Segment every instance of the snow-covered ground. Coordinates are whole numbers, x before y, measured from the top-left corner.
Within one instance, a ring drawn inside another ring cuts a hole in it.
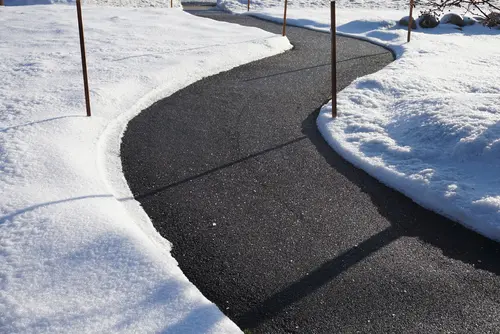
[[[406,9],[409,4],[409,0],[336,0],[336,4],[338,8],[355,8],[378,9],[382,8],[387,9]],[[326,8],[330,7],[330,0],[288,0],[288,8],[303,9],[307,11],[313,9]],[[251,6],[251,10],[262,10],[266,11],[275,8],[283,8],[284,0],[250,0]],[[247,1],[243,0],[218,0],[217,2],[219,6],[233,12],[247,11]],[[305,13],[302,18],[306,18]]]
[[[203,77],[255,60],[282,52],[291,47],[287,39],[256,29],[194,17],[176,9],[84,8],[85,31],[93,116],[85,117],[78,33],[74,5],[0,7],[0,244],[0,333],[79,333],[90,332],[234,333],[240,331],[185,278],[170,254],[170,244],[155,231],[149,219],[132,197],[122,173],[119,152],[120,137],[128,121],[144,108]]]
[[[395,9],[408,11],[410,0],[336,0],[336,7],[344,9],[385,9]],[[330,0],[288,0],[288,8],[306,10],[301,14],[302,19],[310,19],[309,14],[312,14],[311,10],[330,8]],[[267,12],[276,8],[283,8],[284,4],[284,0],[250,0],[252,10],[262,11]],[[217,0],[218,6],[236,13],[247,11],[247,6],[248,2],[245,0]],[[425,4],[431,2],[431,0],[415,0],[416,6],[416,12],[425,8]],[[492,3],[498,6],[500,2],[499,0],[493,0]],[[297,19],[299,16],[294,15]],[[112,1],[119,1],[117,0],[109,0]],[[312,17],[313,21],[316,18]]]
[[[99,6],[126,7],[147,8],[154,7],[159,8],[164,7],[169,8],[171,4],[171,0],[82,0],[82,4],[87,5]],[[14,6],[37,5],[58,4],[62,4],[75,3],[77,0],[4,0],[6,6]],[[172,3],[174,7],[180,7],[180,0],[173,0]]]
[[[500,43],[500,30],[486,28],[477,24],[460,30],[456,26],[444,24],[434,29],[418,29],[413,32],[411,44],[406,43],[406,29],[397,25],[397,21],[409,13],[405,11],[381,9],[375,10],[341,8],[344,1],[338,1],[341,7],[337,12],[337,32],[359,37],[390,47],[399,58],[380,72],[357,79],[338,95],[338,118],[331,119],[331,103],[324,107],[318,118],[318,127],[329,144],[346,159],[388,185],[400,191],[422,205],[451,218],[484,235],[500,241],[500,118],[500,61],[498,50]],[[322,31],[330,31],[329,9],[323,5],[314,6],[296,3],[288,9],[288,23]],[[250,14],[282,22],[282,3],[275,2],[275,6],[259,7],[256,2]],[[245,12],[245,1],[219,0],[219,6],[237,12]]]

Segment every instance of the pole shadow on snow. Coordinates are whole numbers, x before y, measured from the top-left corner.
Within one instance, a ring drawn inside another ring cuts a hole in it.
[[[53,201],[42,203],[37,204],[21,209],[16,210],[9,214],[0,217],[0,226],[7,221],[9,221],[16,217],[25,213],[33,211],[37,209],[54,205],[71,202],[89,199],[104,198],[111,198],[114,196],[110,194],[99,194],[93,195],[82,196]]]
[[[34,121],[8,127],[2,128],[1,127],[0,132],[6,132],[11,130],[15,130],[21,128],[36,125],[45,123],[59,120],[69,118],[85,118],[88,116],[82,115],[68,115],[64,116],[61,116]]]

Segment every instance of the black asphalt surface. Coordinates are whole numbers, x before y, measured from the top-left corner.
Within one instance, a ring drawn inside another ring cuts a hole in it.
[[[258,61],[200,81],[150,106],[129,123],[121,148],[124,173],[132,191],[162,235],[173,243],[173,255],[188,278],[227,315],[248,333],[389,333],[500,333],[500,245],[417,205],[399,193],[388,188],[341,158],[324,142],[315,125],[318,109],[329,96],[329,35],[289,26],[287,32],[294,49],[281,55]],[[338,37],[338,89],[342,89],[357,77],[379,70],[393,60],[390,52],[365,42]],[[214,12],[202,14],[221,20],[254,26],[279,33],[281,26],[245,16],[236,16]]]

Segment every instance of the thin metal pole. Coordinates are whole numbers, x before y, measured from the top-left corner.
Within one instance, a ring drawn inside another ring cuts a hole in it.
[[[171,2],[171,8],[173,8],[173,0],[171,0],[170,4]]]
[[[337,115],[337,92],[336,88],[337,84],[336,71],[337,73],[336,66],[337,62],[336,51],[336,6],[335,1],[331,1],[331,81],[332,103],[332,118],[335,118]]]
[[[285,0],[284,9],[284,13],[283,28],[282,35],[285,36],[286,34],[286,24],[287,8],[287,2],[289,1]]]
[[[410,8],[408,24],[408,29],[407,42],[410,42],[411,36],[411,32],[413,21],[412,15],[413,11],[414,4],[414,0],[410,0]]]
[[[81,5],[81,0],[76,0],[77,12],[79,28],[80,43],[82,63],[83,76],[85,92],[87,116],[91,116],[90,99],[87,71],[86,58],[85,46],[84,37],[83,23]]]
[[[250,9],[250,0],[248,0],[247,9],[248,12]]]

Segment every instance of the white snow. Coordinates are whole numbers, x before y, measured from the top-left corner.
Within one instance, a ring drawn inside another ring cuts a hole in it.
[[[238,328],[198,291],[185,277],[170,254],[170,244],[155,231],[149,219],[132,196],[122,175],[119,154],[120,139],[128,120],[148,106],[197,80],[244,63],[282,52],[291,47],[287,39],[258,29],[238,26],[195,17],[176,9],[92,8],[84,7],[85,28],[93,117],[85,117],[78,33],[74,5],[51,6],[0,7],[0,222],[0,333],[108,333],[113,332],[220,333],[240,332]]]
[[[379,72],[357,79],[338,95],[338,118],[331,119],[331,103],[324,107],[317,120],[320,131],[331,146],[345,158],[381,181],[405,194],[421,205],[440,213],[490,238],[500,241],[500,88],[498,84],[500,77],[500,61],[498,49],[500,42],[500,30],[482,27],[478,24],[458,30],[456,26],[444,24],[434,29],[418,29],[413,31],[411,44],[406,43],[407,29],[397,25],[397,21],[409,12],[384,9],[373,10],[341,8],[346,3],[338,1],[340,7],[337,12],[337,32],[369,40],[391,48],[399,58]],[[328,6],[292,2],[288,12],[288,23],[322,31],[330,31],[330,15]],[[282,22],[283,4],[274,2],[275,6],[255,4],[250,14]],[[246,12],[244,0],[219,0],[219,6],[238,12]],[[381,2],[382,7],[389,2]]]
[[[409,0],[336,0],[336,4],[338,8],[354,8],[377,9],[381,8],[388,9],[406,9],[409,4]],[[330,0],[288,0],[288,8],[295,9],[304,9],[306,12],[312,9],[325,8],[330,8]],[[284,0],[250,0],[251,10],[267,11],[274,8],[283,8],[284,4]],[[217,2],[219,6],[233,12],[247,11],[247,0],[218,0]],[[305,14],[301,17],[308,18]]]
[[[98,6],[121,7],[135,7],[139,8],[143,7],[147,8],[154,7],[160,8],[162,7],[171,8],[171,0],[82,0],[82,5]],[[6,6],[14,6],[37,5],[60,4],[68,4],[75,3],[77,0],[4,0]],[[180,7],[181,5],[180,0],[173,0],[172,4],[175,7]]]

